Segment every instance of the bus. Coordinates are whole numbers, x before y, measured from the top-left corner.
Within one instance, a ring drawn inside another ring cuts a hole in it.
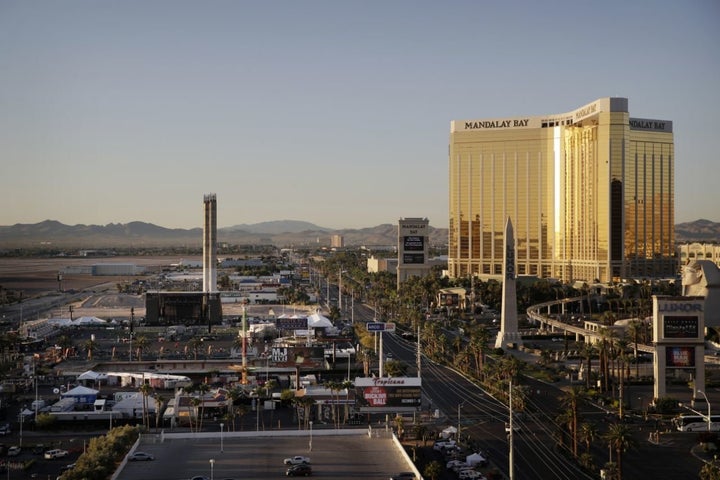
[[[697,432],[708,431],[707,416],[695,415],[683,415],[673,418],[672,422],[677,430],[683,432]],[[720,415],[712,415],[709,430],[712,431],[720,431]]]

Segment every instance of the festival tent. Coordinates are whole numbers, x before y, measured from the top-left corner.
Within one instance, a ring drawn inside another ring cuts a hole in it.
[[[93,385],[97,385],[100,382],[107,382],[108,378],[108,374],[97,372],[90,370],[81,374],[77,379],[80,383],[86,386],[89,382],[93,382]]]
[[[487,459],[478,453],[474,453],[466,457],[466,462],[469,466],[473,467],[477,465],[482,466],[488,465],[487,464]]]
[[[59,327],[69,326],[72,325],[72,321],[68,318],[52,318],[47,320],[47,324]]]
[[[307,317],[308,321],[308,328],[329,328],[333,327],[332,322],[327,318],[317,312]]]
[[[76,319],[72,321],[72,325],[92,325],[107,324],[106,320],[101,319],[97,317],[91,316],[84,316]]]
[[[450,426],[441,431],[441,437],[444,438],[449,438],[450,436],[454,436],[457,432],[457,428],[453,426]]]
[[[99,391],[80,385],[66,392],[61,394],[61,398],[73,398],[75,401],[75,403],[93,405],[96,399]]]

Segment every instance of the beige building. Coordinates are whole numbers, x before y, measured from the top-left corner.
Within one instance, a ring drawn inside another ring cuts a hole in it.
[[[678,254],[680,265],[685,265],[700,260],[710,260],[720,267],[720,244],[714,243],[691,242],[677,245],[676,249]]]
[[[331,246],[330,244],[331,248],[344,248],[344,238],[342,235],[334,234],[330,236]]]
[[[614,279],[670,277],[677,274],[674,240],[674,141],[671,121],[630,117],[627,98],[602,98],[568,113],[451,122],[449,153],[449,274],[453,277],[476,275],[482,278],[494,277],[502,273],[503,233],[507,217],[512,220],[515,232],[517,274],[559,279],[607,282]]]

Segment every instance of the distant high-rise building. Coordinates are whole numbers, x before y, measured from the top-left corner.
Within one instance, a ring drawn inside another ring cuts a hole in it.
[[[343,248],[344,246],[344,238],[342,235],[334,234],[330,236],[331,244],[331,248]]]
[[[452,121],[449,150],[449,274],[455,278],[473,275],[483,278],[501,278],[503,259],[503,236],[506,219],[512,220],[516,242],[516,271],[518,275],[534,275],[544,278],[605,282],[622,278],[663,278],[677,275],[677,264],[674,248],[674,143],[672,121],[629,117],[627,98],[603,98],[568,113],[475,120]]]
[[[209,194],[204,196],[204,218],[203,241],[203,292],[210,293],[217,291],[217,200],[215,194]]]

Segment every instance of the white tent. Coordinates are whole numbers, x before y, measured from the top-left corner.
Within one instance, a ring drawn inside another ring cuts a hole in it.
[[[94,385],[100,382],[107,382],[108,378],[108,374],[97,372],[90,370],[83,373],[79,376],[77,378],[78,381],[83,382],[86,386],[88,382],[93,382]]]
[[[487,460],[483,456],[478,453],[474,453],[466,457],[466,462],[469,466],[473,467],[477,465],[483,466],[487,464]]]
[[[333,326],[332,322],[327,318],[323,316],[317,312],[308,316],[308,328],[328,328]]]
[[[91,325],[106,324],[106,321],[97,317],[91,316],[83,316],[73,320],[72,325]]]
[[[457,432],[457,428],[453,426],[450,426],[441,431],[441,437],[446,438],[447,438],[456,434]]]
[[[59,327],[62,327],[72,325],[72,321],[68,318],[52,318],[47,320],[47,324]]]

